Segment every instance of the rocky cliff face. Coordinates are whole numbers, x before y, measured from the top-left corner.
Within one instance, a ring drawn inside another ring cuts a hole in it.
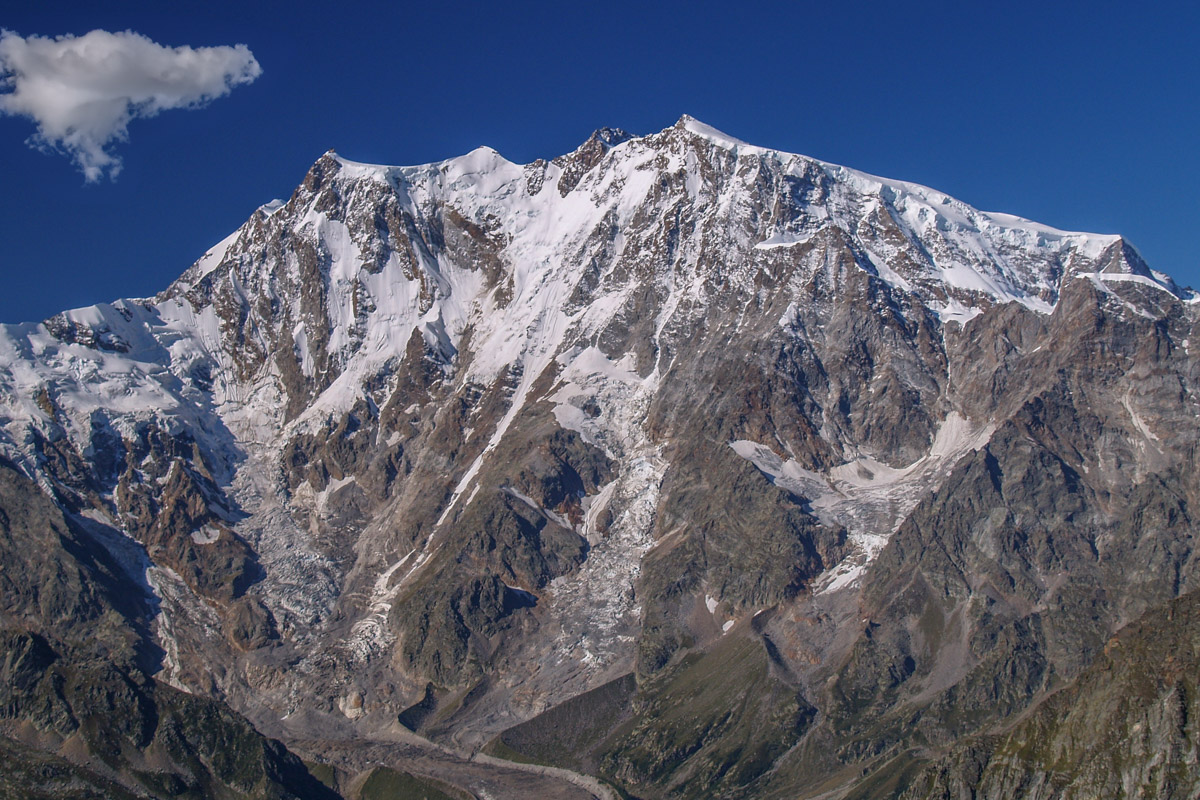
[[[1046,701],[1033,714],[1001,735],[972,738],[959,744],[919,775],[904,796],[910,798],[960,796],[1054,798],[1141,796],[1168,798],[1194,797],[1200,789],[1197,770],[1196,685],[1198,642],[1197,594],[1192,592],[1151,612],[1110,639],[1081,676]]]
[[[0,585],[4,604],[0,606],[0,679],[0,798],[132,798],[137,797],[332,798],[336,795],[314,779],[302,762],[277,741],[269,740],[218,701],[178,691],[151,678],[163,655],[149,635],[146,616],[154,601],[118,556],[137,557],[130,543],[104,538],[110,534],[74,523],[9,462],[0,460]]]
[[[1193,588],[1196,419],[1193,294],[1148,267],[1120,237],[1062,232],[1018,218],[980,212],[932,190],[738,142],[689,118],[648,137],[601,130],[571,155],[517,166],[486,147],[451,161],[411,168],[367,166],[325,154],[288,201],[264,206],[157,298],[90,307],[0,332],[0,449],[79,530],[145,588],[146,639],[162,650],[159,682],[231,705],[265,732],[331,755],[340,741],[383,741],[403,726],[444,745],[542,761],[601,776],[640,796],[758,797],[899,792],[960,743],[1010,726],[1085,673],[1115,631]],[[552,746],[571,714],[570,747]]]

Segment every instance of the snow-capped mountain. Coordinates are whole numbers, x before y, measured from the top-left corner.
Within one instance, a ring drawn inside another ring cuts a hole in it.
[[[288,201],[267,203],[156,298],[103,304],[0,330],[0,452],[121,563],[146,596],[165,683],[225,700],[264,730],[337,760],[335,739],[381,740],[395,723],[471,751],[485,745],[600,776],[642,796],[775,796],[817,776],[849,790],[866,767],[913,771],[959,740],[1012,719],[1076,677],[1118,627],[1193,587],[1189,499],[1199,496],[1189,467],[1196,441],[1195,294],[1152,270],[1120,236],[1066,232],[1008,215],[981,212],[934,190],[744,143],[689,118],[643,138],[604,128],[568,156],[518,166],[489,148],[423,167],[375,167],[324,154]],[[541,749],[555,716],[586,709],[593,726],[552,756]],[[668,711],[683,686],[701,686],[695,719],[674,720]],[[749,675],[744,696],[725,696],[720,675],[739,668]]]

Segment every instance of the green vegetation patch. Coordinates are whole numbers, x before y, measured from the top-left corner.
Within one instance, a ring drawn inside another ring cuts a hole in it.
[[[556,766],[587,773],[595,772],[595,751],[618,725],[632,716],[631,702],[636,690],[634,676],[629,674],[569,700],[550,709],[533,719],[507,730],[490,744],[489,753],[510,760]]]
[[[360,789],[359,800],[461,800],[459,793],[448,794],[433,783],[403,772],[384,767],[380,767],[373,770]]]

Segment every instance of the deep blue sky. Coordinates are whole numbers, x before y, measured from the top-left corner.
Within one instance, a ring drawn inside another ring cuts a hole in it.
[[[935,187],[985,210],[1014,213],[1062,228],[1125,234],[1155,268],[1200,286],[1200,257],[1195,246],[1200,180],[1200,4],[1032,3],[654,3],[439,3],[173,2],[57,3],[9,3],[0,26],[26,36],[131,29],[167,46],[248,44],[264,70],[261,78],[200,110],[172,111],[130,124],[130,140],[115,147],[125,166],[116,180],[89,184],[66,157],[31,150],[23,143],[34,128],[29,120],[0,116],[0,321],[35,320],[67,307],[157,292],[266,200],[288,196],[313,161],[329,148],[358,161],[409,165],[450,157],[487,143],[518,163],[568,152],[601,125],[647,134],[670,125],[684,112],[745,140]]]

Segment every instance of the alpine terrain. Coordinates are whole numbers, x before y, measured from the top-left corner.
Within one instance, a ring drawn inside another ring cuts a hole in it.
[[[1200,795],[1200,509],[1198,297],[1149,267],[1122,237],[1065,232],[1012,216],[981,212],[934,190],[740,142],[687,117],[643,138],[604,128],[566,156],[519,166],[489,148],[415,168],[364,165],[326,152],[287,201],[266,204],[155,298],[106,303],[0,329],[0,797],[430,798],[1188,798]]]

